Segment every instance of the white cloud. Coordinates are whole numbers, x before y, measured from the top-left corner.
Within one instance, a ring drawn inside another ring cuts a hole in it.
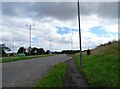
[[[23,46],[28,47],[29,45],[29,28],[25,26],[25,23],[31,23],[32,21],[33,25],[35,22],[35,27],[32,27],[32,38],[35,38],[36,36],[36,40],[38,38],[40,39],[36,41],[38,42],[34,42],[32,39],[32,46],[41,47],[45,48],[46,50],[49,49],[50,49],[50,41],[48,40],[51,40],[51,50],[57,50],[59,51],[65,49],[70,49],[71,44],[70,43],[70,39],[71,33],[66,34],[62,35],[58,34],[57,31],[57,26],[64,27],[73,28],[77,28],[77,20],[69,21],[63,22],[65,21],[60,21],[56,19],[50,19],[50,17],[48,23],[45,18],[45,20],[35,20],[25,19],[27,20],[20,18],[9,18],[9,20],[3,22],[5,23],[9,23],[9,26],[8,24],[3,25],[4,32],[3,33],[3,38],[10,41],[8,42],[11,43],[12,43],[12,40],[15,36],[15,45],[17,50],[19,48],[17,47]],[[111,25],[100,23],[103,20],[105,23],[105,20],[97,17],[96,16],[92,16],[86,17],[84,19],[83,15],[81,20],[82,34],[82,49],[84,50],[88,48],[93,48],[98,45],[102,43],[104,43],[109,41],[113,39],[118,39],[112,33],[110,32],[116,32],[117,30],[116,24]],[[105,26],[105,31],[106,31],[109,33],[101,37],[96,34],[94,34],[90,31],[90,27],[91,28],[95,26]],[[73,40],[73,49],[79,49],[79,35],[78,30],[77,32],[73,32],[72,38]],[[115,28],[114,29],[114,30],[111,29]],[[28,42],[25,42],[26,41]]]
[[[118,24],[114,24],[110,25],[105,26],[105,28],[104,28],[106,32],[109,32],[118,33]]]

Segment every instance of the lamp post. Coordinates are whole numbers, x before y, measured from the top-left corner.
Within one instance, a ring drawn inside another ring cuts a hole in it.
[[[29,43],[29,49],[30,47],[29,52],[30,50],[29,54],[31,54],[31,27],[36,25],[27,25],[25,26],[29,26],[30,32]]]
[[[50,50],[52,53],[52,40],[51,39],[49,40],[50,44]]]
[[[79,30],[79,39],[80,51],[80,66],[82,69],[83,65],[82,56],[82,51],[81,38],[81,31],[80,18],[80,9],[79,0],[77,1],[78,11],[78,18]]]
[[[70,45],[72,51],[73,48],[73,32],[70,37]]]
[[[12,54],[14,51],[14,44],[15,38],[13,36],[13,43]]]

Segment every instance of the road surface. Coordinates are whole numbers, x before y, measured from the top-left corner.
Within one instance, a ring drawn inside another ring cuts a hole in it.
[[[38,58],[26,60],[17,61],[13,62],[3,63],[2,66],[2,83],[3,87],[30,87],[34,86],[35,83],[40,79],[55,65],[66,60],[70,59],[72,57],[70,57],[65,54],[59,54],[61,55],[50,56],[48,57]]]

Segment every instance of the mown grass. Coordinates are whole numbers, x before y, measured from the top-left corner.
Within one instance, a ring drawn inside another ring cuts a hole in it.
[[[63,85],[65,74],[67,69],[67,65],[64,61],[63,63],[61,63],[53,67],[53,69],[49,72],[48,73],[48,74],[41,79],[34,87],[33,89],[37,89],[45,87],[52,87],[50,88],[54,87],[58,88],[59,87],[63,87]]]
[[[90,83],[91,87],[95,87],[97,88],[104,87],[106,89],[118,89],[119,83],[119,74],[120,76],[119,71],[120,71],[119,67],[119,63],[120,64],[118,60],[118,47],[117,45],[113,43],[113,44],[105,46],[101,48],[99,48],[92,50],[92,54],[88,56],[85,54],[83,54],[83,67],[82,72],[85,76],[89,83]],[[81,70],[80,67],[79,55],[76,55],[74,56],[75,62],[80,70]]]
[[[28,60],[29,59],[42,57],[53,56],[51,55],[38,55],[34,56],[28,56],[16,57],[11,57],[5,58],[1,60],[0,59],[0,63],[10,62],[13,61],[24,60]]]

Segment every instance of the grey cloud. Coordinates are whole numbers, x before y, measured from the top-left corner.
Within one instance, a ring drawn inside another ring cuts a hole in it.
[[[77,8],[75,4],[76,3],[72,3],[68,2],[70,3],[64,2],[58,2],[60,3],[56,2],[52,3],[51,2],[49,3],[40,3],[40,5],[36,5],[39,7],[32,9],[34,10],[32,11],[37,10],[38,14],[37,15],[38,17],[43,16],[49,16],[61,19],[65,20],[68,19],[72,19],[76,17],[77,13]]]
[[[106,4],[102,3],[97,6],[102,7],[97,9],[99,10],[97,10],[98,12],[97,11],[98,15],[99,16],[103,17],[108,18],[106,17],[111,18],[118,18],[118,3],[117,2],[113,2],[109,3],[104,3]]]
[[[85,2],[87,3],[82,2],[81,5],[81,13],[85,15],[89,15],[94,14],[98,15],[98,16],[103,18],[114,19],[118,18],[118,3],[116,2]]]
[[[76,5],[72,3],[62,2],[37,2],[33,3],[29,2],[9,2],[5,3],[5,1],[2,5],[2,11],[3,15],[18,16],[31,16],[37,18],[42,18],[48,16],[61,19],[70,19],[74,18],[77,14]]]
[[[35,3],[31,2],[9,2],[5,3],[5,1],[2,5],[2,9],[3,15],[18,16],[32,16],[32,18],[43,18],[47,16],[48,16],[59,19],[64,20],[69,20],[73,19],[77,17],[77,3],[75,2],[33,2]],[[81,10],[81,14],[86,15],[96,14],[97,15],[100,17],[111,19],[116,19],[118,15],[118,3],[116,2],[81,2],[80,4]]]
[[[2,13],[3,15],[16,16],[21,16],[19,15],[24,14],[25,15],[29,9],[29,5],[30,6],[28,3],[24,2],[3,2],[2,5]],[[25,14],[25,12],[26,12],[26,13]]]

